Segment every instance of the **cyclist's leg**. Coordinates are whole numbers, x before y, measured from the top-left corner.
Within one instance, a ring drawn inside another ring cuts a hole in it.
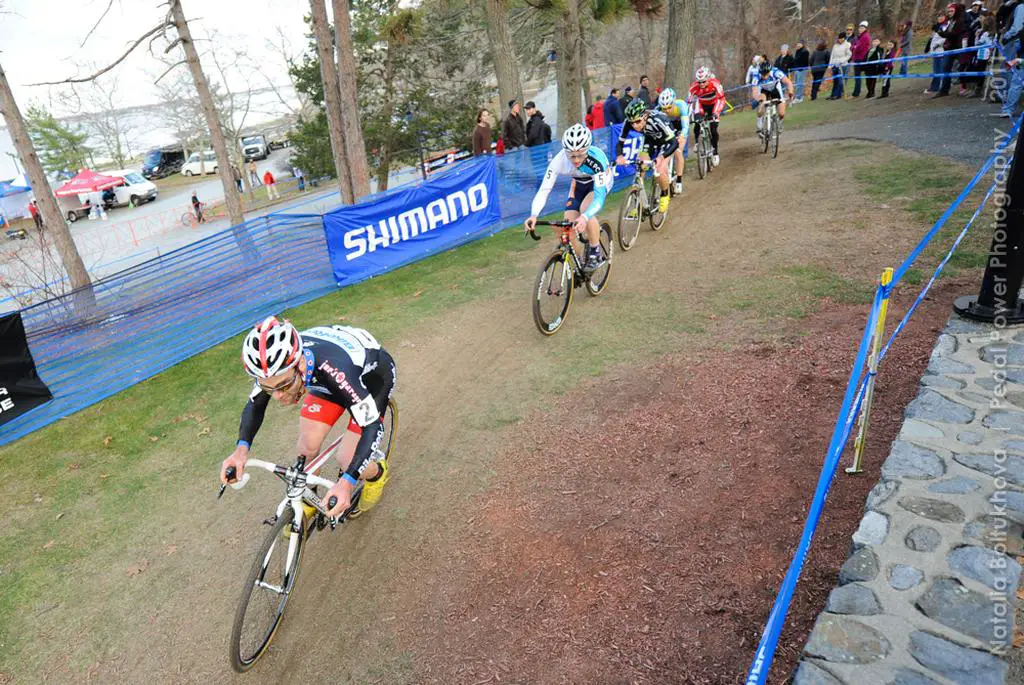
[[[778,105],[779,117],[781,121],[785,116],[787,103],[785,97],[781,94],[778,95],[780,101]]]
[[[710,136],[713,152],[713,154],[718,155],[719,151],[718,145],[719,143],[719,120],[716,118],[712,118],[709,125],[711,135]]]
[[[325,439],[335,424],[344,412],[344,408],[329,400],[321,398],[311,393],[307,393],[304,397],[300,415],[299,434],[298,441],[296,446],[297,454],[306,456],[308,464],[317,456]],[[338,451],[339,459],[345,450],[344,442]],[[351,446],[347,452],[351,454]]]
[[[588,245],[591,249],[596,249],[600,244],[600,225],[596,218],[592,218],[587,221],[586,234]],[[581,213],[586,211],[589,207],[593,199],[592,184],[590,188],[579,204],[578,211],[573,212],[574,216],[570,219],[568,216],[565,218],[572,220]]]
[[[378,365],[372,372],[364,376],[364,381],[378,408],[379,417],[377,421],[369,427],[350,429],[359,430],[360,434],[353,459],[358,464],[365,482],[358,509],[362,513],[376,505],[388,480],[388,463],[382,458],[377,461],[378,450],[385,431],[383,421],[388,408],[388,402],[393,392],[397,378],[394,361],[386,351],[382,349],[378,351]]]

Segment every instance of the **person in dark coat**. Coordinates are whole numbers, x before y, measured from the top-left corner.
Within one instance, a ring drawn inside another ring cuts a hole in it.
[[[795,102],[802,102],[804,98],[805,86],[805,82],[809,66],[810,54],[803,41],[796,42],[796,50],[794,54],[793,71],[790,78],[793,80],[795,93]]]
[[[544,121],[544,116],[536,107],[534,101],[526,102],[526,112],[528,119],[526,130],[526,146],[532,147],[552,142],[551,127]]]
[[[775,59],[774,66],[788,76],[790,71],[794,65],[794,57],[790,53],[790,46],[787,44],[782,44],[780,51],[780,55]]]
[[[519,101],[511,100],[509,103],[509,113],[503,123],[502,131],[506,149],[512,150],[526,146],[526,133],[523,121],[520,115],[521,107]]]
[[[824,41],[818,43],[814,52],[810,57],[809,64],[811,68],[811,75],[812,79],[811,90],[811,101],[816,100],[821,85],[824,78],[830,62],[830,51],[827,47]]]
[[[624,112],[619,100],[619,89],[612,88],[608,97],[604,103],[604,115],[606,124],[610,126],[614,124],[624,122]]]
[[[943,46],[944,52],[958,50],[965,46],[967,31],[966,7],[961,3],[950,3],[947,7],[947,14],[949,21],[943,26],[936,23],[934,29],[940,37],[945,39]],[[941,61],[940,73],[947,74],[941,78],[939,92],[933,94],[932,98],[944,97],[949,95],[952,79],[949,75],[954,69],[954,65],[963,63],[963,55],[968,53],[953,55],[944,54]]]
[[[627,105],[631,102],[634,97],[634,92],[631,86],[627,85],[624,88],[623,95],[619,99],[619,103],[622,110],[624,112]]]
[[[649,90],[649,77],[643,74],[640,79],[640,87],[636,97],[642,100],[650,107],[652,103]]]
[[[866,99],[875,97],[875,91],[878,74],[882,73],[883,68],[883,64],[870,64],[873,62],[881,62],[885,57],[885,52],[881,45],[880,39],[874,38],[866,57],[864,71],[866,78],[866,82],[867,90]]]

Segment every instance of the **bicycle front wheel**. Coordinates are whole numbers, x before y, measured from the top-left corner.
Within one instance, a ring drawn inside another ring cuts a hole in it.
[[[708,165],[709,161],[707,153],[706,136],[702,135],[697,147],[697,165],[698,175],[700,179],[704,179],[706,176],[709,169]]]
[[[779,121],[777,117],[773,117],[771,134],[772,144],[772,157],[776,158],[778,153],[780,133],[779,128]]]
[[[561,251],[555,251],[547,259],[539,272],[533,305],[533,314],[536,327],[545,335],[552,335],[557,332],[565,320],[572,301],[574,280],[573,270],[569,262]]]
[[[594,296],[600,295],[605,288],[609,280],[613,254],[613,243],[611,227],[607,222],[602,222],[600,226],[600,247],[605,263],[600,267],[588,275],[586,282],[586,288],[589,295]]]
[[[663,191],[656,178],[652,180],[652,186],[649,198],[650,206],[649,223],[652,230],[659,231],[664,225],[666,215],[659,210],[660,202],[661,197],[666,193],[670,193],[670,191]]]
[[[762,153],[766,153],[768,150],[771,132],[771,117],[762,117],[762,132],[761,130],[762,138]]]
[[[195,218],[193,214],[189,212],[185,212],[181,217],[181,222],[183,226],[187,228],[191,228],[195,226]]]
[[[296,581],[303,544],[303,534],[286,533],[290,528],[295,514],[289,506],[272,527],[256,555],[253,565],[245,582],[234,622],[230,643],[230,659],[233,669],[240,673],[248,671],[265,652],[281,623],[286,605]]]
[[[639,233],[642,215],[641,206],[641,193],[635,189],[631,189],[621,204],[618,222],[618,241],[623,251],[628,251],[634,245]]]

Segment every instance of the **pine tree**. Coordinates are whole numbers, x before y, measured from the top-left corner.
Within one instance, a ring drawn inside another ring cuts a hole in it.
[[[77,128],[62,124],[47,110],[42,105],[34,104],[29,106],[26,112],[26,123],[31,139],[45,170],[49,172],[58,172],[63,171],[76,172],[87,165],[87,161],[92,151],[86,144],[88,135]]]

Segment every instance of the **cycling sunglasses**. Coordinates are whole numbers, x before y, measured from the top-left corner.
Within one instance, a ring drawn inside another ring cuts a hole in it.
[[[297,370],[293,368],[293,373],[292,377],[274,386],[265,385],[264,383],[258,382],[259,387],[266,392],[272,393],[286,389],[294,384],[297,378],[299,378],[299,374]]]

